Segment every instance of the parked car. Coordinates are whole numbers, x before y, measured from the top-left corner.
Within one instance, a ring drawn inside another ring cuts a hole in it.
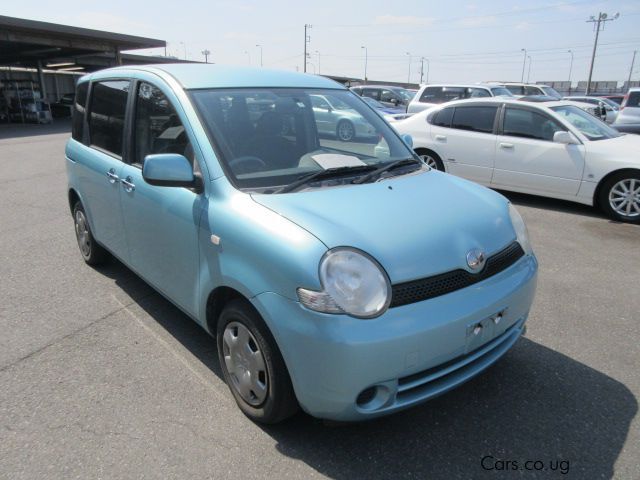
[[[587,112],[595,117],[599,119],[604,120],[606,112],[598,106],[592,105],[594,104],[584,102],[568,100],[563,100],[567,103],[575,106]],[[555,102],[558,100],[553,97],[545,95],[530,95],[532,96],[515,97],[522,102],[539,103],[551,102]]]
[[[383,118],[389,122],[393,122],[407,118],[411,115],[407,114],[403,108],[395,107],[386,107],[372,98],[368,97],[362,97],[363,101],[376,110]]]
[[[617,117],[620,105],[605,97],[585,96],[569,96],[561,98],[564,100],[575,101],[583,103],[587,103],[598,106],[601,111],[599,116],[608,123],[613,123]]]
[[[413,98],[415,94],[402,87],[392,86],[367,85],[361,86],[351,87],[351,91],[361,96],[373,98],[387,107],[393,107],[404,106],[406,112],[406,107]]]
[[[594,95],[590,94],[590,95],[599,97],[600,98],[607,98],[607,99],[612,101],[618,105],[619,107],[624,99],[624,95],[600,95],[596,94]]]
[[[616,121],[617,124],[640,124],[640,88],[632,88],[625,96]]]
[[[369,419],[413,406],[448,391],[480,373],[509,350],[523,332],[535,291],[537,266],[522,218],[504,197],[479,185],[429,169],[410,149],[410,137],[402,138],[374,111],[341,85],[320,76],[205,64],[167,64],[106,69],[82,77],[78,83],[71,138],[66,147],[69,204],[82,257],[91,266],[105,260],[108,252],[122,261],[216,338],[220,369],[240,409],[255,422],[276,422],[293,414],[299,406],[313,416],[335,420]],[[312,108],[313,95],[338,99],[376,131],[377,143],[340,140],[319,135],[319,121]],[[262,114],[251,120],[248,109],[260,98]],[[417,214],[416,206],[439,204],[426,215]],[[283,134],[282,124],[291,119],[294,133]]]
[[[557,100],[561,100],[562,95],[553,88],[547,85],[529,84],[512,82],[500,83],[500,84],[509,90],[515,97],[526,96],[533,96],[542,95],[551,97]]]
[[[476,84],[474,85],[464,85],[449,84],[445,85],[423,85],[410,103],[407,109],[407,113],[414,113],[425,110],[434,106],[456,100],[489,97],[511,97],[512,95],[508,90],[501,86]]]
[[[599,207],[611,217],[617,220],[636,223],[640,221],[640,138],[634,135],[622,135],[603,122],[567,101],[545,102],[525,102],[503,98],[456,102],[418,114],[406,120],[393,124],[399,133],[412,135],[414,150],[431,166],[497,189],[508,190],[562,199]]]
[[[370,138],[376,135],[376,129],[369,123],[356,111],[351,108],[350,105],[343,101],[337,96],[328,93],[324,95],[309,95],[313,108],[318,132],[322,134],[335,136],[342,141],[350,141],[356,138]]]

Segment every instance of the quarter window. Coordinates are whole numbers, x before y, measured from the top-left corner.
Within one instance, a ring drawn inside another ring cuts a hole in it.
[[[454,108],[446,108],[436,113],[433,119],[432,124],[437,126],[444,127],[451,127],[451,121],[453,116]]]
[[[495,117],[497,110],[497,106],[470,106],[468,107],[456,107],[454,113],[452,123],[452,127],[458,129],[467,130],[484,133],[492,133],[494,124]]]
[[[82,142],[83,140],[83,132],[84,118],[89,82],[83,82],[78,85],[76,89],[75,102],[74,101],[72,124],[72,138],[77,141]]]
[[[193,163],[194,159],[193,150],[190,145],[185,129],[176,111],[164,93],[159,88],[142,81],[139,85],[136,100],[135,143],[135,154],[134,163],[142,165],[146,156],[151,154],[170,153],[175,153],[183,155]]]
[[[469,98],[473,98],[490,97],[491,95],[488,90],[480,88],[469,88],[468,90],[467,97]]]
[[[92,87],[89,125],[90,141],[91,145],[107,151],[120,157],[122,153],[123,143],[123,134],[127,99],[130,82],[122,80],[114,81],[95,82]]]
[[[546,115],[528,110],[512,108],[507,108],[505,112],[503,131],[503,135],[541,140],[552,141],[556,131],[567,131],[561,125]]]
[[[539,95],[545,95],[545,92],[544,92],[537,87],[529,86],[525,86],[524,89],[524,93],[526,96]]]

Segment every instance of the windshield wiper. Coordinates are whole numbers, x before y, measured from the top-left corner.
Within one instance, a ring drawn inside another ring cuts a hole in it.
[[[287,193],[295,190],[304,185],[316,180],[325,179],[340,176],[346,173],[351,173],[363,171],[369,171],[376,168],[374,166],[363,164],[365,165],[350,166],[336,167],[311,173],[303,176],[273,193]]]
[[[422,162],[414,158],[407,158],[392,162],[382,166],[363,176],[351,182],[355,184],[360,184],[368,182],[378,178],[383,173],[394,169],[403,166],[414,164],[422,164]]]

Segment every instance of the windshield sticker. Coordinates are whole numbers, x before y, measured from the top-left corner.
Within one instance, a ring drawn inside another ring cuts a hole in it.
[[[339,154],[318,154],[310,156],[318,165],[324,169],[343,167],[366,165],[366,163],[354,156]]]

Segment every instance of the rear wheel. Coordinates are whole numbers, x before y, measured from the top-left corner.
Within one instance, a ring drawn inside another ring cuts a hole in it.
[[[444,171],[444,167],[443,163],[441,159],[435,152],[428,150],[420,149],[415,151],[421,159],[430,167],[436,170]]]
[[[612,218],[619,221],[633,223],[640,223],[640,172],[630,171],[614,175],[605,181],[600,191],[599,199],[599,205],[606,214]]]
[[[262,423],[278,423],[297,412],[298,406],[288,372],[276,343],[268,329],[256,311],[244,301],[234,299],[222,311],[217,327],[217,335],[218,357],[225,380],[239,407],[250,419]]]
[[[96,242],[91,232],[86,213],[80,201],[74,205],[73,212],[74,224],[77,242],[82,256],[85,262],[90,265],[98,265],[102,263],[107,259],[108,255],[107,251]]]

